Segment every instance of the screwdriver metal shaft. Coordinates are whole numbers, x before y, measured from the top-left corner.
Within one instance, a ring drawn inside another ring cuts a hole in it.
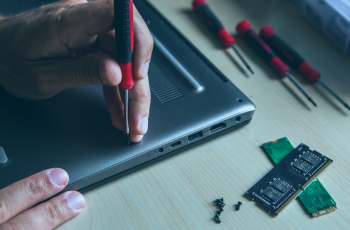
[[[293,83],[306,98],[316,107],[317,107],[317,105],[312,99],[306,92],[296,81],[289,73],[286,73],[287,78]]]
[[[128,90],[125,90],[124,93],[124,107],[125,129],[126,137],[127,141],[127,145],[130,145],[130,138],[129,121],[129,105]]]
[[[238,50],[236,48],[233,44],[230,44],[231,47],[243,63],[246,67],[251,73],[251,74],[255,74],[254,73],[250,66],[249,65]]]
[[[286,59],[297,69],[301,72],[301,74],[307,78],[309,82],[313,83],[318,82],[341,103],[350,111],[350,106],[343,100],[332,90],[321,80],[321,74],[310,66],[299,53],[298,53],[290,46],[279,36],[275,33],[274,29],[270,26],[266,26],[260,31],[260,35],[278,54]]]
[[[122,75],[122,79],[119,85],[119,88],[124,90],[124,116],[125,130],[127,145],[130,145],[129,115],[129,101],[128,90],[133,88],[135,83],[133,77],[133,71],[132,63],[133,59],[134,39],[133,7],[133,0],[114,0],[114,9],[115,31],[116,46],[118,51],[118,57],[117,59],[120,66],[121,71]]]
[[[238,34],[245,39],[245,40],[273,69],[281,78],[287,77],[306,98],[316,107],[317,107],[316,103],[312,99],[290,74],[290,68],[282,62],[265,42],[253,31],[249,22],[247,21],[243,21],[238,24],[236,29]]]
[[[332,90],[319,78],[318,78],[315,80],[319,83],[330,93],[341,103],[349,110],[350,110],[350,108],[348,104],[343,100]]]
[[[207,4],[205,0],[194,0],[193,2],[193,6],[195,10],[196,10],[209,26],[213,32],[220,40],[224,47],[227,48],[231,47],[245,66],[250,72],[251,74],[255,74],[254,73],[244,58],[234,45],[235,44],[235,40],[228,32],[224,27],[217,17]]]

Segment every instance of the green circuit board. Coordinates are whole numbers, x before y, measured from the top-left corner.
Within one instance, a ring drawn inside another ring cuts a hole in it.
[[[270,157],[275,164],[276,165],[282,160],[290,153],[295,149],[289,141],[287,137],[285,137],[283,138],[278,139],[275,141],[273,141],[262,144],[263,147]]]
[[[299,196],[299,198],[309,213],[316,217],[317,216],[331,212],[336,210],[337,208],[336,203],[329,193],[328,192],[317,178],[316,179],[316,180],[311,183]]]
[[[309,213],[315,217],[331,212],[335,211],[337,208],[336,203],[328,192],[317,178],[304,190],[304,191],[300,193],[298,197],[301,201]],[[262,144],[263,147],[270,157],[275,164],[276,165],[282,160],[290,153],[295,149],[289,141],[288,138],[284,137],[273,141]]]

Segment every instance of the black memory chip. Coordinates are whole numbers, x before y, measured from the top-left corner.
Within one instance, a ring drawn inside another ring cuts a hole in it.
[[[293,165],[293,167],[304,173],[307,173],[312,167],[312,166],[301,160],[296,161]]]
[[[279,180],[281,179],[276,179],[272,184],[271,186],[276,189],[282,193],[284,193],[289,190],[290,186],[286,182]]]
[[[268,187],[262,194],[268,198],[272,201],[274,202],[278,200],[281,196],[281,193],[280,193],[272,188],[273,187]]]
[[[301,159],[302,159],[307,162],[311,164],[312,165],[314,165],[318,163],[320,159],[321,158],[316,157],[308,152],[304,153],[301,157]]]

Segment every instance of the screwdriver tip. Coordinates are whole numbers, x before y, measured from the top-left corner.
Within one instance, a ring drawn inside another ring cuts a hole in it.
[[[317,107],[317,104],[310,98],[308,98],[311,103],[316,107]]]
[[[248,68],[252,75],[253,74],[254,76],[254,72],[253,71],[250,67]]]
[[[126,134],[127,143],[128,147],[131,143],[130,140],[130,134]]]
[[[349,105],[345,103],[344,105],[349,111],[350,109]]]

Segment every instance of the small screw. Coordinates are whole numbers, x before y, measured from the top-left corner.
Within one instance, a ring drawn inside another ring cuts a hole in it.
[[[220,209],[217,213],[218,216],[222,215],[221,214],[224,210],[225,209],[221,208]]]
[[[237,205],[237,210],[240,210],[240,208],[242,204],[242,202],[238,202]]]
[[[217,205],[221,207],[219,208],[223,208],[225,205],[225,203],[218,202]]]
[[[216,214],[214,219],[215,219],[217,223],[221,223],[221,219],[220,219],[218,214]]]
[[[217,199],[213,202],[217,203],[219,202],[223,203],[224,202],[224,198],[223,197],[221,198]]]

